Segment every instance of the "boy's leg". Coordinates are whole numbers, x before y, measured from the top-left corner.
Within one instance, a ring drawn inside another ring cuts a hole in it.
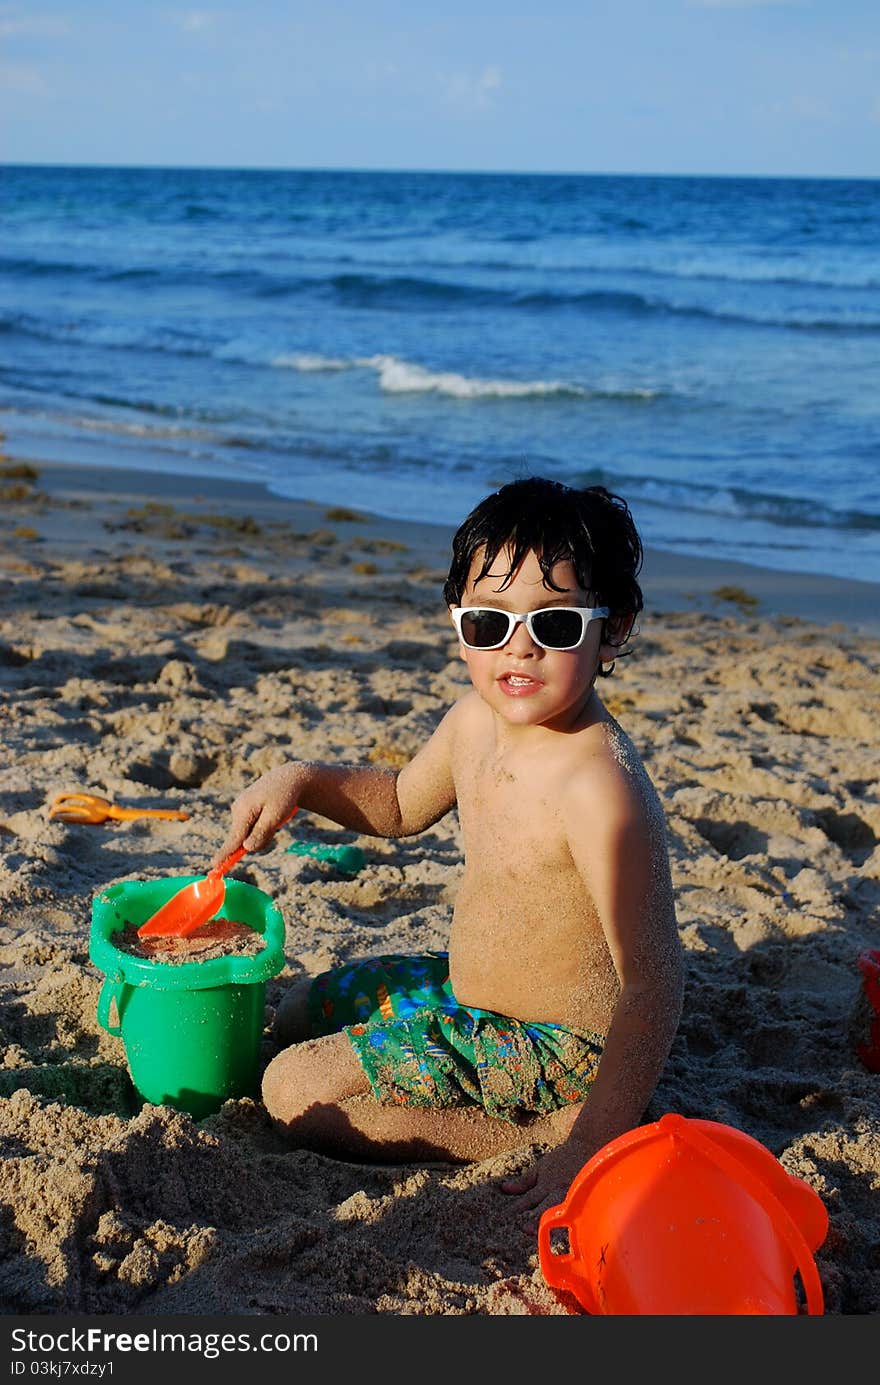
[[[557,1127],[563,1111],[521,1127],[486,1115],[478,1108],[431,1109],[378,1103],[346,1034],[338,1033],[296,1044],[278,1055],[267,1067],[263,1081],[263,1100],[269,1115],[294,1145],[337,1157],[349,1156],[373,1162],[403,1162],[411,1160],[477,1161],[536,1141],[557,1144],[565,1132]]]

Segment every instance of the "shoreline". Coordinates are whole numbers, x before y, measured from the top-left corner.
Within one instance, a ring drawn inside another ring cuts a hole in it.
[[[357,518],[349,522],[327,517],[337,508],[322,502],[278,496],[260,481],[206,478],[175,473],[51,461],[25,463],[38,471],[37,487],[50,502],[134,507],[138,503],[172,505],[176,510],[189,504],[231,517],[249,515],[259,524],[285,522],[295,528],[330,527],[342,542],[353,536],[369,544],[379,540],[406,546],[408,563],[419,553],[421,565],[446,572],[454,527],[423,520],[400,520],[354,508]],[[680,554],[646,546],[640,580],[645,600],[644,621],[654,612],[693,611],[715,615],[746,615],[760,619],[793,620],[876,636],[880,635],[880,583],[766,568],[723,559]],[[88,525],[73,533],[46,510],[33,516],[26,501],[18,506],[43,539],[61,547],[81,548],[95,541]],[[20,460],[9,453],[8,464]]]

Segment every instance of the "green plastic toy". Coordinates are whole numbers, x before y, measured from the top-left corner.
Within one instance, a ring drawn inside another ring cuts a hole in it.
[[[365,854],[359,847],[351,845],[328,846],[300,841],[294,841],[286,849],[287,853],[333,862],[345,873],[353,875],[359,872],[366,864]]]
[[[266,945],[256,956],[226,956],[174,965],[137,957],[115,947],[113,936],[126,921],[137,928],[194,876],[126,882],[107,887],[93,898],[89,958],[106,975],[97,1006],[97,1020],[109,1033],[122,1039],[133,1085],[145,1101],[173,1106],[199,1119],[217,1111],[226,1099],[258,1095],[258,1076],[265,1012],[266,981],[284,967],[284,919],[267,894],[241,881],[229,880],[221,915],[245,923],[262,935]]]

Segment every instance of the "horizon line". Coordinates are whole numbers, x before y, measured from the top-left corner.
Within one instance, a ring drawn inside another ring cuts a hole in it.
[[[350,174],[478,177],[579,178],[679,178],[815,181],[876,182],[880,174],[732,172],[617,170],[588,170],[478,169],[427,167],[392,167],[319,164],[311,165],[255,165],[199,163],[131,163],[111,161],[47,160],[0,160],[0,168],[113,169],[123,171],[261,173],[343,173]]]

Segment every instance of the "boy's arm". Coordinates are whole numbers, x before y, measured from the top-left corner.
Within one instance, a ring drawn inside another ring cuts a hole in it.
[[[553,1125],[566,1131],[564,1140],[521,1179],[506,1180],[505,1191],[525,1194],[518,1208],[535,1212],[535,1226],[541,1211],[563,1200],[575,1175],[601,1147],[639,1124],[659,1079],[679,1023],[683,995],[684,971],[665,850],[659,843],[652,854],[651,840],[657,841],[657,826],[651,833],[647,807],[624,776],[604,765],[598,772],[571,785],[566,808],[570,848],[596,908],[621,986],[597,1074],[586,1101],[556,1114]]]
[[[353,766],[293,761],[269,771],[238,795],[231,807],[231,822],[227,837],[214,859],[215,864],[243,844],[249,852],[262,850],[296,807],[302,807],[365,835],[392,837],[413,835],[426,829],[452,808],[456,801],[450,760],[457,712],[453,706],[415,757],[400,771],[367,766]]]

